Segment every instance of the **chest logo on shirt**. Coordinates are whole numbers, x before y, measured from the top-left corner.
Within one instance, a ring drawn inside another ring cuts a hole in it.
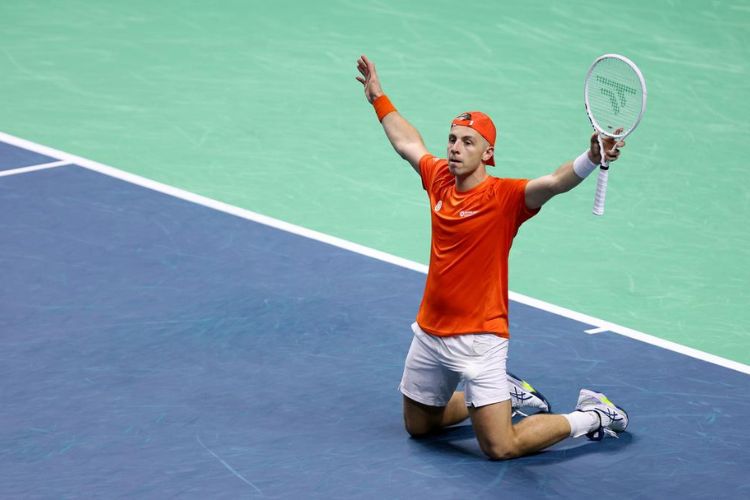
[[[442,200],[439,200],[435,206],[434,209],[435,212],[439,212],[441,210],[442,206]]]
[[[459,212],[459,216],[463,218],[468,217],[469,217],[478,213],[478,211],[476,210],[463,210]]]

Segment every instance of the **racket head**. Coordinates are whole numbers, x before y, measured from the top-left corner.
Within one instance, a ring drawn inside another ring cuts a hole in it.
[[[633,132],[640,122],[646,107],[647,91],[644,78],[640,70],[631,60],[624,56],[616,54],[606,54],[597,58],[590,67],[585,78],[584,95],[586,111],[594,129],[602,135],[618,139],[623,138]],[[621,133],[614,132],[621,128]]]

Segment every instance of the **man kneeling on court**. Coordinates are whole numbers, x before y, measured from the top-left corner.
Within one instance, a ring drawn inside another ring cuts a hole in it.
[[[628,423],[628,415],[602,394],[582,389],[574,412],[563,415],[544,414],[550,409],[546,400],[528,384],[506,372],[508,341],[508,294],[507,279],[508,257],[512,241],[522,223],[537,214],[542,205],[553,197],[577,186],[602,160],[596,135],[591,137],[590,148],[574,161],[565,163],[551,174],[535,179],[500,179],[487,175],[486,165],[494,165],[495,126],[487,115],[474,111],[461,114],[452,121],[448,138],[447,159],[439,159],[428,152],[419,133],[395,109],[383,92],[373,63],[363,56],[358,61],[359,81],[363,84],[366,98],[373,105],[387,137],[398,154],[410,163],[420,177],[430,199],[432,227],[430,264],[423,299],[413,329],[414,336],[407,357],[401,385],[406,430],[414,437],[424,436],[470,417],[481,449],[491,459],[508,459],[536,452],[568,437],[586,436],[595,440],[624,431]],[[624,143],[604,139],[604,157],[611,162],[618,158]],[[541,412],[513,424],[512,412],[523,407],[535,408]],[[462,378],[465,384],[465,392],[455,391]]]

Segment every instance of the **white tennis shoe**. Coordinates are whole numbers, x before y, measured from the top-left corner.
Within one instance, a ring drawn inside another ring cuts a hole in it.
[[[512,416],[519,415],[528,416],[528,410],[537,410],[538,413],[549,413],[551,410],[551,405],[545,397],[526,381],[517,377],[511,373],[507,371],[507,377],[510,388],[511,403],[513,411]]]
[[[605,434],[617,438],[619,433],[625,431],[628,425],[629,419],[625,410],[611,402],[604,394],[585,389],[580,390],[576,411],[593,411],[599,416],[600,424],[598,428],[586,434],[589,439],[594,440],[601,440]]]

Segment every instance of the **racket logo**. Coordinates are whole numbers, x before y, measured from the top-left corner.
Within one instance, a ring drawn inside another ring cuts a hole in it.
[[[625,107],[627,102],[626,95],[627,94],[635,96],[638,93],[636,89],[628,86],[617,81],[601,76],[597,75],[596,80],[603,86],[599,89],[601,93],[609,98],[613,112],[615,115],[619,114],[621,108]]]

